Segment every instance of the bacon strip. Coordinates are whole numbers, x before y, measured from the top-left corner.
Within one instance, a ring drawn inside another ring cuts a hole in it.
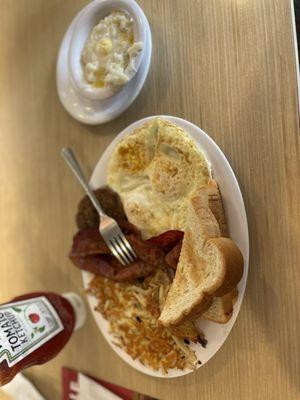
[[[104,257],[100,255],[77,256],[70,254],[70,258],[74,264],[76,266],[79,268],[95,274],[96,275],[101,275],[107,278],[112,279],[114,278],[115,272],[114,268],[112,267],[110,263],[106,261]]]
[[[82,257],[90,255],[99,254],[112,254],[99,233],[98,228],[88,228],[78,231],[76,235],[74,236],[73,241],[72,250],[71,248],[70,256],[82,256]]]
[[[175,270],[176,270],[178,263],[181,251],[182,243],[182,239],[173,249],[168,252],[164,259],[166,264]]]
[[[161,249],[165,252],[168,252],[175,247],[178,243],[180,241],[183,239],[184,232],[177,230],[169,230],[157,236],[151,238],[147,240],[147,243],[153,244]]]
[[[97,228],[89,228],[79,231],[74,237],[71,251],[69,256],[73,263],[78,267],[98,275],[101,275],[113,280],[120,281],[129,281],[149,275],[157,266],[164,265],[164,259],[165,255],[163,251],[153,244],[142,241],[138,232],[134,226],[125,221],[120,223],[120,227],[129,241],[138,256],[138,260],[125,268],[116,258],[112,256],[110,251],[101,236]]]

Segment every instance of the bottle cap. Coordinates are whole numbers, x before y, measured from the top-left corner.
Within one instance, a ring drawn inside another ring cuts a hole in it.
[[[69,301],[72,306],[74,310],[75,316],[75,324],[74,331],[75,331],[81,328],[84,324],[86,320],[87,316],[87,312],[86,307],[82,299],[78,294],[71,292],[69,293],[65,293],[61,296],[63,297]]]

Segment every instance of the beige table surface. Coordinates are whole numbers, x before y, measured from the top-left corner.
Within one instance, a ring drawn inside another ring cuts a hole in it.
[[[58,99],[55,82],[55,63],[60,42],[70,21],[87,1],[81,0],[0,0],[0,163],[0,303],[16,295],[37,290],[76,291],[83,294],[80,272],[70,264],[67,255],[75,228],[74,213],[82,192],[60,157],[59,150],[64,145],[72,145],[90,174],[105,148],[121,129],[138,119],[153,114],[167,114],[186,118],[204,129],[222,148],[233,166],[241,185],[248,214],[251,246],[250,274],[245,297],[239,318],[227,342],[209,363],[194,374],[175,380],[160,380],[145,376],[129,367],[115,355],[101,336],[91,315],[84,329],[74,335],[69,343],[57,357],[46,365],[31,368],[26,373],[48,400],[60,399],[61,391],[60,370],[63,364],[164,399],[238,400],[243,399],[300,399],[300,321],[300,223],[300,173],[299,120],[294,42],[289,0],[140,0],[152,27],[154,48],[150,75],[139,97],[127,111],[114,121],[102,126],[85,126],[72,119],[62,107]]]

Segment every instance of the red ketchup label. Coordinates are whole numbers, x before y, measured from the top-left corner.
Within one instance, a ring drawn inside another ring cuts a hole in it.
[[[48,341],[64,329],[64,327],[56,311],[46,297],[42,296],[34,298],[15,302],[0,306],[0,363],[6,360],[10,368],[42,345]]]

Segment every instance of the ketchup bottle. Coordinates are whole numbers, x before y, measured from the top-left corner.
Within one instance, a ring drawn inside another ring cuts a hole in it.
[[[68,293],[61,295],[48,292],[37,292],[20,296],[7,303],[0,305],[0,386],[10,382],[18,372],[33,365],[45,363],[57,355],[66,344],[71,336],[73,331],[78,329],[84,324],[86,317],[86,310],[81,298],[76,293]]]

